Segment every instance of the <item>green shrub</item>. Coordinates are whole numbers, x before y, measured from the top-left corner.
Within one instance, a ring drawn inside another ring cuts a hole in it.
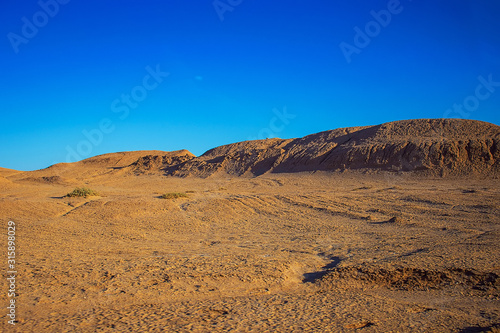
[[[161,196],[162,199],[169,199],[184,198],[182,197],[186,198],[189,196],[185,193],[173,192],[168,192],[170,193],[166,193]]]
[[[85,197],[85,198],[89,196],[97,196],[98,194],[97,192],[89,188],[83,187],[79,188],[76,188],[71,192],[66,195],[68,197]]]

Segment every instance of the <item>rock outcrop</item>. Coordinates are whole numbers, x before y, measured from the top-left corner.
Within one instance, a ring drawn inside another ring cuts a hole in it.
[[[336,171],[347,170],[410,171],[436,175],[495,174],[500,171],[500,126],[480,121],[457,119],[419,119],[392,122],[374,126],[344,128],[312,134],[302,138],[285,140],[273,139],[240,142],[213,148],[202,155],[168,169],[168,174],[176,176],[192,176],[207,177],[215,174],[224,173],[235,175],[258,175],[268,172],[291,172],[329,170]]]
[[[290,173],[306,171],[332,171],[355,170],[366,172],[390,171],[418,173],[424,175],[444,176],[453,175],[481,175],[497,177],[500,173],[500,126],[480,121],[457,119],[419,119],[392,122],[374,126],[342,128],[318,133],[295,139],[271,139],[240,142],[216,147],[197,157],[186,150],[169,152],[161,151],[146,151],[124,152],[100,155],[73,163],[61,163],[42,170],[27,172],[8,171],[16,173],[4,179],[0,179],[0,185],[6,186],[10,180],[22,180],[46,183],[73,184],[89,178],[128,176],[159,173],[166,175],[184,177],[207,177],[215,175],[256,176],[266,173]]]

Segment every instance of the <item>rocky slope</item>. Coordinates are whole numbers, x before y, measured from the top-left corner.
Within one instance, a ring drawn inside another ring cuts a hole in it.
[[[302,138],[285,140],[275,139],[242,142],[221,146],[210,150],[201,156],[167,169],[168,174],[179,176],[196,176],[205,177],[220,173],[226,173],[236,175],[258,175],[268,172],[291,172],[325,170],[368,170],[413,171],[435,175],[494,174],[500,172],[500,126],[480,121],[457,119],[419,119],[392,122],[374,126],[343,128],[310,135]]]
[[[442,176],[453,175],[484,175],[496,177],[500,174],[500,126],[480,121],[457,119],[418,119],[392,122],[374,126],[342,128],[318,133],[295,139],[271,139],[240,142],[217,147],[210,150],[198,157],[185,150],[171,152],[157,151],[147,151],[125,152],[101,155],[74,163],[63,163],[54,165],[46,169],[29,172],[19,172],[8,177],[12,180],[26,180],[50,183],[72,183],[91,178],[160,173],[167,175],[185,177],[207,177],[215,175],[257,176],[268,172],[281,173],[308,171],[330,171],[357,170],[369,172],[385,171],[400,172],[415,172],[421,174]],[[1,179],[0,183],[7,184],[7,179]]]
[[[159,156],[166,164],[171,163],[176,165],[196,156],[186,150],[182,150],[169,152],[152,150],[153,151],[142,151],[120,152],[100,155],[72,163],[62,163],[56,164],[44,169],[27,172],[19,172],[8,177],[10,180],[31,181],[42,183],[71,184],[81,183],[81,180],[86,180],[98,177],[102,178],[113,177],[132,174],[141,174],[146,173],[150,170],[156,170],[156,172],[162,172],[163,165],[156,164],[152,164],[149,160]]]

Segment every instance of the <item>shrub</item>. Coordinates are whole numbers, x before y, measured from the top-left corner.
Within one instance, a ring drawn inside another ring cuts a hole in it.
[[[89,196],[97,196],[98,194],[97,192],[89,188],[83,187],[79,188],[76,188],[71,192],[66,195],[68,197],[85,197],[85,198]]]
[[[185,197],[189,197],[188,196],[186,193],[172,192],[168,192],[170,193],[166,193],[161,196],[162,199],[173,199]]]

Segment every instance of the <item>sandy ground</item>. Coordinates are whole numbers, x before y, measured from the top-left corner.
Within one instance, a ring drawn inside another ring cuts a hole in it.
[[[7,280],[2,278],[0,303],[4,312],[0,325],[1,332],[323,332],[498,332],[496,326],[500,324],[500,205],[500,180],[446,179],[418,179],[403,175],[364,175],[353,173],[324,173],[268,174],[255,178],[181,178],[152,175],[95,178],[82,184],[98,191],[100,196],[81,198],[63,197],[76,186],[16,177],[16,171],[2,169],[0,173],[0,214],[5,236],[9,219],[16,223],[16,292],[16,326],[7,323]],[[189,198],[162,199],[158,196],[166,192],[188,192]],[[1,248],[6,249],[8,240],[3,236]]]

